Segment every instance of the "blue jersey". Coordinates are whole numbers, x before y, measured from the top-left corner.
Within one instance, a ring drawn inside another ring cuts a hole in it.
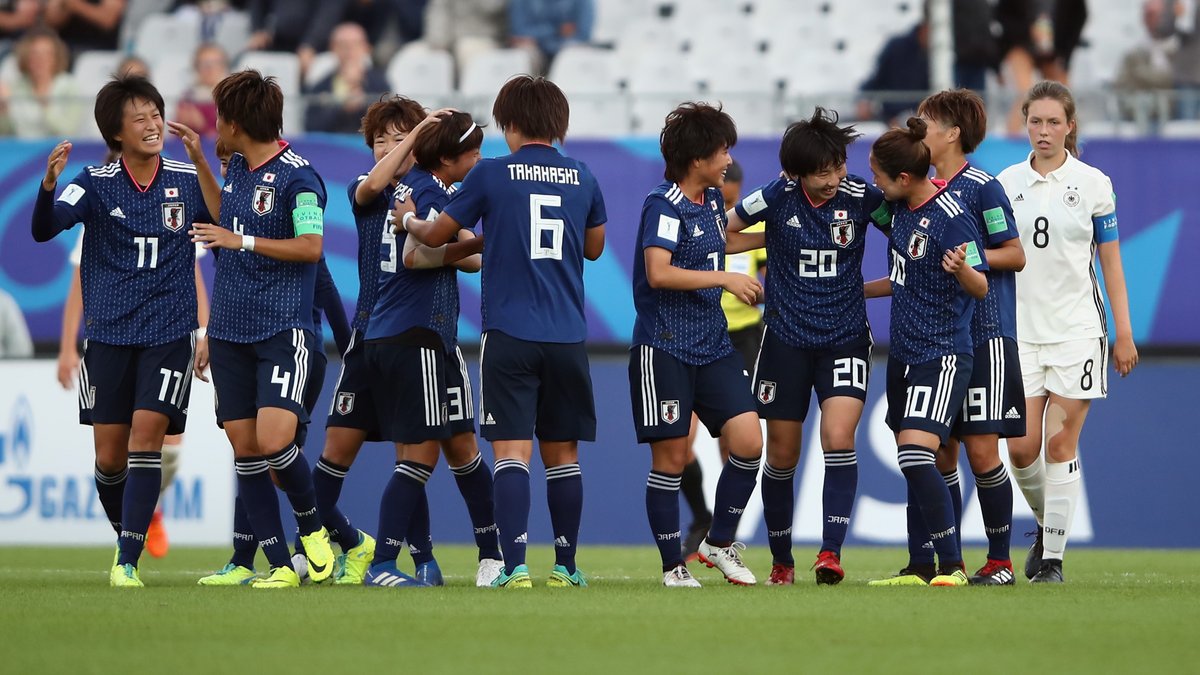
[[[780,178],[753,191],[735,206],[736,214],[746,223],[766,222],[767,273],[765,321],[777,337],[794,348],[819,350],[871,342],[863,291],[862,263],[868,225],[872,223],[885,231],[892,216],[880,190],[856,175],[842,179],[835,197],[815,205],[799,183]]]
[[[975,217],[950,192],[942,189],[918,208],[910,210],[906,203],[895,203],[890,240],[890,275],[892,291],[890,337],[891,354],[904,364],[917,365],[948,355],[973,353],[970,326],[975,300],[962,288],[957,279],[942,268],[944,251],[968,242],[966,263],[981,271],[987,270]]]
[[[634,326],[633,345],[648,345],[666,352],[688,365],[705,365],[733,353],[733,347],[727,331],[727,321],[720,305],[722,287],[685,291],[651,288],[647,279],[644,249],[657,246],[672,252],[671,265],[682,269],[707,271],[724,270],[726,240],[724,203],[719,189],[711,188],[705,190],[702,203],[696,203],[687,198],[674,182],[664,182],[649,194],[644,202],[634,257],[633,292],[637,315]]]
[[[34,234],[43,233],[46,239],[79,223],[86,224],[80,268],[86,337],[91,340],[113,345],[154,346],[180,339],[197,327],[197,304],[194,269],[196,251],[188,233],[193,222],[211,222],[203,200],[195,166],[161,157],[156,173],[147,187],[137,185],[121,160],[99,167],[87,167],[70,183],[55,202],[51,203],[52,193],[42,191],[34,212]]]
[[[371,340],[396,336],[412,328],[425,328],[437,332],[447,352],[454,348],[459,310],[459,298],[456,269],[452,266],[424,269],[407,269],[401,259],[408,233],[394,234],[388,225],[383,231],[382,240],[376,249],[379,270],[377,299],[366,334],[366,339]],[[434,219],[445,206],[454,191],[422,167],[414,167],[395,190],[396,194],[411,200],[421,219]]]
[[[210,336],[231,342],[250,343],[262,341],[290,327],[314,331],[312,320],[316,264],[280,261],[253,252],[227,251],[217,258],[212,297],[212,309],[208,332]],[[327,201],[323,182],[310,164],[282,142],[280,152],[261,166],[250,168],[242,154],[235,153],[230,159],[222,192],[221,226],[236,233],[269,239],[289,239],[297,236],[292,212],[301,208],[297,201],[314,200],[317,207],[323,210]]]
[[[394,192],[389,184],[376,198],[366,205],[358,205],[355,196],[358,187],[368,176],[364,174],[354,180],[348,187],[348,195],[356,225],[358,237],[358,264],[359,294],[351,327],[366,334],[371,314],[377,301],[380,269],[379,246],[381,234],[385,242],[390,240],[393,245],[391,254],[383,264],[395,269],[399,252],[393,247],[397,237],[391,234],[392,219],[390,215]]]
[[[466,177],[461,187],[445,207],[445,212],[464,227],[472,228],[482,218],[485,243],[483,254],[481,311],[483,330],[499,330],[515,338],[537,342],[574,343],[584,341],[587,334],[584,310],[583,269],[585,229],[605,224],[607,216],[598,183],[585,164],[560,154],[554,147],[530,143],[509,156],[481,160]]]
[[[980,236],[986,248],[995,248],[1005,241],[1020,237],[1009,200],[1002,185],[995,178],[967,162],[949,182],[946,188],[956,196],[976,218]],[[996,337],[1016,338],[1016,273],[1011,270],[991,270],[987,273],[989,286],[987,296],[976,302],[971,327],[974,346],[979,346]]]

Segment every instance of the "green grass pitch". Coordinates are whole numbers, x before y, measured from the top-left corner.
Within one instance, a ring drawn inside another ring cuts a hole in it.
[[[112,548],[6,548],[0,560],[0,673],[229,673],[251,675],[271,673],[654,673],[705,672],[960,673],[1200,673],[1200,551],[1071,550],[1066,561],[1066,587],[1033,587],[1021,579],[1015,588],[867,588],[866,580],[892,573],[903,561],[902,549],[850,548],[845,555],[848,579],[837,587],[816,587],[805,569],[794,588],[727,586],[715,571],[692,565],[704,589],[662,589],[656,548],[584,546],[579,561],[592,580],[588,589],[548,589],[543,584],[554,555],[548,546],[531,548],[532,592],[473,588],[473,549],[445,545],[436,550],[449,586],[438,589],[386,589],[313,587],[284,591],[197,587],[196,578],[225,562],[225,550],[173,548],[168,558],[143,562],[144,591],[117,591],[106,584]],[[769,570],[769,552],[756,545],[745,558],[762,580]],[[981,562],[983,551],[971,550],[967,560]],[[806,561],[810,552],[798,547],[797,556]]]

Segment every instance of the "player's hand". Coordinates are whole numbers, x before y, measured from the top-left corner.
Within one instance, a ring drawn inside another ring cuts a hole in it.
[[[80,357],[76,349],[72,347],[68,347],[59,351],[57,363],[57,379],[64,390],[69,390],[73,389],[80,362]]]
[[[1129,375],[1137,364],[1139,359],[1138,351],[1132,337],[1127,336],[1123,337],[1119,336],[1115,344],[1113,351],[1114,369],[1123,377]]]
[[[412,133],[423,133],[437,124],[444,118],[459,110],[452,108],[442,108],[432,112],[415,127]]]
[[[942,262],[943,269],[950,274],[956,274],[965,266],[967,244],[964,243],[954,249],[947,249],[943,257]]]
[[[209,347],[206,337],[201,337],[196,340],[195,354],[195,358],[193,366],[193,372],[195,377],[204,382],[209,382],[209,378],[204,374],[209,365]]]
[[[726,273],[726,280],[721,286],[728,291],[740,301],[748,305],[756,305],[763,290],[762,284],[756,279],[745,274],[737,273]]]
[[[209,223],[193,223],[190,232],[192,242],[201,244],[207,249],[221,248],[232,250],[240,250],[242,246],[242,236],[220,226]]]
[[[203,151],[199,134],[189,127],[177,121],[166,121],[170,133],[180,138],[190,159],[196,164],[198,157],[203,159]]]
[[[72,143],[68,140],[63,140],[54,147],[47,160],[47,170],[42,182],[42,186],[46,191],[53,190],[67,163],[72,146]]]
[[[391,214],[393,221],[393,232],[396,234],[401,234],[405,232],[403,225],[403,216],[407,213],[415,213],[415,205],[411,199],[407,199],[402,196],[396,198]]]

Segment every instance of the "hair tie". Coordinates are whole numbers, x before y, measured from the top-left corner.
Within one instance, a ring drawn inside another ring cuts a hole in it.
[[[459,144],[463,142],[478,128],[477,124],[473,122],[469,128],[462,134],[458,140]]]

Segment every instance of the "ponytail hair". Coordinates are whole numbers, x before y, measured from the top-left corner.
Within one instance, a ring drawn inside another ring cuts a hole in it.
[[[1022,115],[1027,121],[1029,108],[1032,102],[1045,99],[1058,101],[1063,107],[1067,122],[1073,125],[1065,140],[1064,144],[1067,151],[1077,158],[1079,157],[1078,136],[1078,122],[1076,114],[1076,104],[1073,96],[1068,87],[1060,83],[1052,81],[1042,81],[1033,86],[1029,91],[1021,108]]]
[[[907,129],[894,128],[883,134],[873,145],[871,151],[876,163],[893,181],[902,173],[906,173],[915,178],[924,178],[928,176],[930,164],[930,151],[923,141],[927,133],[927,122],[919,117],[910,117],[907,121]]]

